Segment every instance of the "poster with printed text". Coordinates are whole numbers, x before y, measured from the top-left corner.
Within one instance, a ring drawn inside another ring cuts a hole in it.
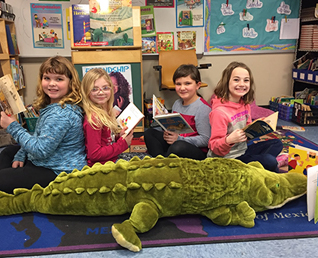
[[[83,76],[90,70],[94,68],[100,68],[105,70],[109,74],[111,79],[114,86],[114,106],[119,113],[127,107],[130,102],[133,102],[132,77],[132,72],[130,64],[115,64],[113,65],[105,65],[87,66],[83,66],[82,69]]]
[[[64,48],[63,27],[63,20],[62,5],[60,4],[30,3],[31,21],[32,32],[33,40],[33,48]]]

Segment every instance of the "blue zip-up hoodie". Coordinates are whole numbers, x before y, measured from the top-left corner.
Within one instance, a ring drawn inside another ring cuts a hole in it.
[[[10,124],[6,129],[21,146],[21,148],[14,157],[14,161],[25,161],[26,157],[35,165],[45,167],[53,170],[57,175],[63,171],[69,173],[76,168],[80,170],[87,164],[85,150],[83,127],[82,125],[83,117],[81,112],[81,108],[75,105],[67,104],[66,103],[63,109],[60,104],[54,103],[40,110],[40,115],[37,122],[34,134],[32,136],[16,121]]]

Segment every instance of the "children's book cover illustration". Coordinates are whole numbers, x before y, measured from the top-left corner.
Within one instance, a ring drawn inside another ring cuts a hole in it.
[[[166,114],[153,116],[153,119],[161,126],[163,130],[168,131],[176,132],[180,134],[192,133],[194,131],[184,118],[183,118],[181,114],[177,113],[168,113],[170,114]]]
[[[185,50],[196,49],[196,31],[179,31],[177,32],[178,46],[178,50]]]
[[[113,0],[105,1],[89,0],[90,26],[92,30],[91,38],[92,42],[92,46],[130,46],[134,45],[133,34],[133,21],[132,2],[128,0],[120,1]]]
[[[142,37],[149,37],[156,36],[155,21],[154,15],[154,11],[153,6],[142,6],[140,7],[141,15],[141,27]]]
[[[278,116],[278,112],[276,112],[265,118],[256,120],[242,129],[245,131],[246,135],[249,141],[250,140],[259,137],[272,132],[276,131]]]
[[[116,119],[121,128],[128,127],[125,132],[127,134],[129,134],[130,131],[134,129],[134,128],[144,117],[143,113],[131,102],[124,110]]]
[[[174,33],[172,32],[157,32],[157,48],[158,52],[163,51],[175,50],[174,49]]]
[[[177,1],[176,10],[176,26],[177,28],[184,27],[203,27],[204,23],[204,7],[203,0],[186,0],[182,1]]]
[[[79,4],[77,5],[72,5],[72,10],[73,32],[73,36],[74,46],[90,46],[91,44],[91,39],[90,22],[89,9],[89,5]]]
[[[142,37],[142,53],[145,54],[152,54],[157,52],[156,40],[156,36],[152,37]]]
[[[288,157],[288,171],[290,172],[294,172],[301,173],[307,176],[307,172],[308,168],[318,165],[318,150],[307,148],[297,145],[293,145],[295,146],[289,146]]]
[[[32,3],[30,5],[32,27],[33,39],[33,48],[64,48],[63,19],[63,9],[61,4],[48,4],[40,3],[36,4]]]

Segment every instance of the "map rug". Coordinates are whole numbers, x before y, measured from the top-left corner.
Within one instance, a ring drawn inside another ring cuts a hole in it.
[[[26,213],[17,215],[0,216],[0,257],[64,253],[87,251],[95,251],[121,249],[112,236],[111,231],[112,224],[122,222],[129,217],[129,214],[119,216],[97,217],[50,215],[35,213]],[[239,241],[250,241],[270,239],[282,239],[318,236],[318,226],[313,221],[309,222],[307,216],[306,195],[285,205],[281,208],[257,213],[254,228],[246,228],[239,226],[217,226],[204,216],[196,215],[188,215],[159,219],[156,225],[148,232],[139,235],[142,242],[143,248],[163,246],[216,243]],[[290,131],[282,130],[271,137],[282,137],[285,147],[292,142],[306,147],[318,149],[317,145]]]

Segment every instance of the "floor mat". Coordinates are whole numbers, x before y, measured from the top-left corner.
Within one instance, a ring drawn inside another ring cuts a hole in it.
[[[28,213],[19,215],[0,216],[0,256],[32,255],[102,250],[120,249],[111,234],[111,226],[115,223],[120,223],[129,217],[129,214],[120,216],[98,217],[70,216],[58,216],[35,213]],[[139,234],[144,248],[157,246],[226,242],[235,241],[250,241],[254,240],[308,237],[318,236],[318,226],[307,220],[306,195],[278,209],[257,213],[254,228],[246,228],[238,226],[221,227],[214,224],[207,218],[197,215],[190,215],[159,219],[154,228],[147,233]],[[259,140],[265,140],[270,137],[282,139],[284,145],[284,151],[293,143],[318,150],[318,146],[293,132],[285,130],[278,131]],[[137,154],[142,158],[145,154]],[[121,157],[129,159],[129,155]]]

